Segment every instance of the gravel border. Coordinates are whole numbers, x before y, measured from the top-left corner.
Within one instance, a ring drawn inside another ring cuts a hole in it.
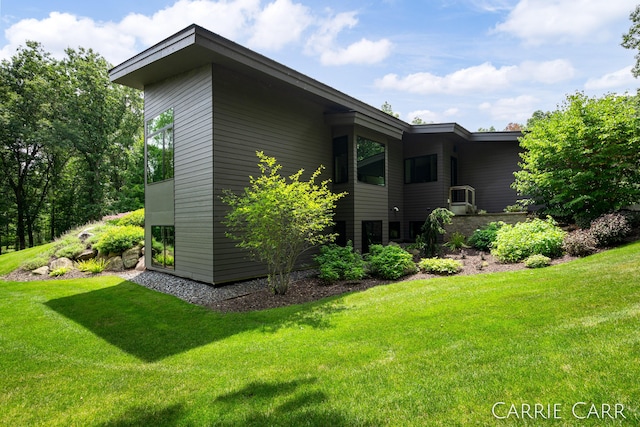
[[[267,277],[254,279],[249,281],[233,283],[218,287],[206,283],[180,277],[157,271],[146,270],[142,272],[132,271],[117,273],[120,277],[152,290],[175,296],[190,303],[205,306],[217,302],[240,297],[265,289],[267,285]],[[295,280],[316,275],[317,271],[307,270],[308,271],[292,272],[291,279]]]

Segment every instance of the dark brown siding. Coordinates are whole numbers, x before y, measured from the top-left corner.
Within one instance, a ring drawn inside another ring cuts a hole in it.
[[[521,150],[517,142],[491,143],[478,143],[470,142],[459,145],[458,151],[459,184],[473,186],[476,190],[476,202],[477,208],[491,212],[502,212],[506,206],[514,204],[519,198],[515,190],[509,188],[514,179],[513,173],[518,170],[519,154]]]
[[[322,179],[330,178],[332,163],[332,139],[331,130],[324,122],[324,112],[322,107],[256,81],[228,71],[221,67],[216,67],[213,72],[214,134],[214,177],[215,187],[214,210],[214,259],[215,283],[244,279],[266,274],[264,267],[258,263],[249,262],[246,252],[236,248],[236,243],[225,236],[225,228],[222,222],[228,208],[218,199],[224,188],[238,193],[249,184],[249,175],[258,175],[256,150],[276,158],[283,167],[282,175],[287,176],[302,168],[306,169],[302,179],[308,179],[311,173],[321,164],[327,166]]]

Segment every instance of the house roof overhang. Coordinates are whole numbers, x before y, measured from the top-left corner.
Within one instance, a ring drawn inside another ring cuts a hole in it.
[[[434,135],[445,136],[449,139],[455,142],[486,143],[494,143],[498,142],[505,143],[519,143],[519,139],[523,133],[519,131],[482,132],[471,132],[456,123],[441,123],[439,124],[434,124],[414,125],[410,127],[409,133],[416,135]]]
[[[110,81],[141,90],[148,85],[208,64],[217,64],[245,75],[285,87],[303,96],[311,98],[325,106],[327,112],[351,112],[358,111],[359,116],[368,117],[368,121],[377,123],[384,128],[395,129],[395,133],[407,131],[410,127],[407,123],[307,76],[194,24],[142,52],[110,70]]]

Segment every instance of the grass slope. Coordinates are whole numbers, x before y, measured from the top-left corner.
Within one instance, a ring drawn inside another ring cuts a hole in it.
[[[640,415],[640,242],[552,268],[400,283],[314,303],[259,312],[221,315],[113,277],[48,282],[0,283],[0,425],[121,426],[139,425],[196,426],[281,425],[285,426],[476,425],[601,425],[602,418],[574,419],[570,409],[575,402],[588,402],[577,415],[586,416],[590,404],[624,404],[624,419],[608,420],[606,424],[639,425]],[[490,412],[495,402],[504,402],[497,415],[507,415],[509,405],[559,404],[558,418],[516,419],[496,420]]]

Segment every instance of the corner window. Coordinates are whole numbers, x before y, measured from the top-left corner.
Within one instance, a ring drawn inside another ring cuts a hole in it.
[[[157,182],[173,178],[174,174],[174,154],[173,131],[174,116],[173,109],[169,109],[150,120],[146,124],[146,149],[147,183]]]
[[[405,184],[412,183],[418,183],[433,182],[437,181],[437,154],[432,154],[430,155],[406,159],[405,160]]]
[[[370,184],[385,186],[385,145],[359,136],[357,138],[357,157],[358,181]]]
[[[333,139],[333,155],[334,161],[333,180],[334,184],[344,183],[348,182],[348,136],[342,136]]]
[[[175,226],[151,226],[152,240],[152,266],[174,270],[175,261]]]
[[[401,223],[397,221],[391,221],[393,222],[389,222],[389,240],[399,240],[401,235]]]

